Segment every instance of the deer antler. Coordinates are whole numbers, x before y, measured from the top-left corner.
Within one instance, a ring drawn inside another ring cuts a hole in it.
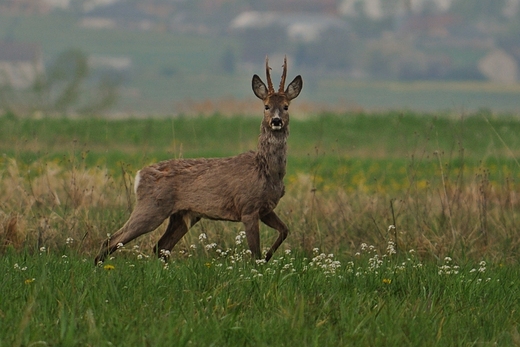
[[[274,89],[270,74],[270,71],[271,69],[268,64],[268,58],[266,55],[266,75],[268,86],[268,94],[272,94],[274,93]]]
[[[282,75],[279,87],[279,93],[284,93],[284,87],[286,78],[287,70],[287,60],[286,55],[284,58],[284,62]]]

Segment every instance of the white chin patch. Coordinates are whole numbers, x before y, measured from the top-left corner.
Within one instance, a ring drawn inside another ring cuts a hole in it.
[[[282,128],[282,126],[275,126],[273,125],[270,127],[274,130],[281,130]]]

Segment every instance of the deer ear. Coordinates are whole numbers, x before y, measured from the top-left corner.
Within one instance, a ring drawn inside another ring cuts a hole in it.
[[[300,93],[302,89],[303,85],[303,81],[300,75],[298,75],[298,76],[294,78],[294,80],[290,83],[285,91],[285,94],[288,100],[291,100],[297,97]]]
[[[254,93],[259,99],[264,100],[267,98],[268,94],[267,88],[258,75],[255,74],[252,79],[252,88]]]

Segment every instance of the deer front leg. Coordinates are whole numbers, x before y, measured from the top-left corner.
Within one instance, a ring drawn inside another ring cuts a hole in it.
[[[259,218],[258,214],[253,214],[242,217],[242,222],[244,225],[246,234],[246,238],[248,243],[249,248],[251,251],[253,256],[258,260],[261,256],[260,246],[259,223]]]
[[[283,242],[287,238],[289,230],[283,221],[276,215],[274,211],[272,211],[261,218],[261,221],[268,226],[278,231],[279,233],[278,237],[273,244],[269,250],[266,255],[266,262],[270,259],[274,253]]]

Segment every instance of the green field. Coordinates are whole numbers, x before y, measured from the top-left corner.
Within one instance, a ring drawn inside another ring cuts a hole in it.
[[[93,267],[93,259],[102,240],[125,222],[133,205],[133,175],[143,166],[166,158],[231,156],[255,148],[261,117],[241,116],[178,117],[159,119],[128,119],[124,120],[49,118],[34,119],[5,115],[0,118],[0,269],[4,275],[0,288],[0,346],[73,345],[285,345],[438,346],[515,345],[520,342],[519,263],[520,237],[518,233],[520,165],[518,161],[520,118],[483,112],[463,116],[391,112],[324,114],[304,119],[292,118],[288,155],[287,192],[276,210],[292,231],[269,264],[254,263],[245,250],[241,224],[201,220],[175,248],[167,264],[155,259],[151,250],[165,226],[125,246],[102,266]],[[276,233],[264,227],[261,231],[262,246],[269,246]]]
[[[132,248],[117,254],[115,259],[103,267],[93,267],[90,260],[78,256],[76,243],[72,243],[62,249],[31,254],[10,252],[3,257],[0,266],[4,279],[0,285],[1,292],[0,346],[58,345],[63,346],[94,345],[171,346],[208,345],[283,346],[291,345],[316,346],[459,346],[490,345],[513,346],[519,342],[518,323],[519,319],[518,266],[481,262],[459,263],[449,258],[422,263],[412,251],[397,256],[389,251],[382,254],[360,245],[358,256],[338,260],[338,256],[317,250],[308,258],[298,252],[280,252],[270,263],[255,265],[243,257],[243,244],[224,251],[228,254],[221,256],[216,249],[203,251],[205,244],[195,243],[198,248],[165,265],[157,260],[142,258],[138,249]]]
[[[0,37],[6,37],[17,42],[39,43],[46,65],[52,64],[59,54],[70,49],[79,49],[88,56],[100,57],[127,58],[131,60],[131,67],[123,72],[124,78],[119,93],[119,102],[110,112],[139,115],[160,115],[193,111],[187,104],[224,103],[226,111],[233,114],[244,114],[243,101],[251,103],[254,98],[250,86],[251,75],[263,70],[261,62],[256,66],[237,65],[235,73],[227,74],[222,71],[222,61],[228,51],[232,51],[240,61],[240,41],[234,36],[206,36],[174,32],[126,30],[87,29],[78,24],[82,18],[61,13],[44,16],[9,16],[0,14]],[[289,59],[289,77],[301,74],[304,78],[304,88],[299,100],[305,100],[306,107],[302,107],[303,101],[294,106],[302,113],[310,114],[318,110],[367,110],[371,112],[391,109],[418,110],[434,112],[450,110],[458,113],[473,112],[483,107],[499,112],[519,112],[520,84],[505,85],[488,82],[461,82],[429,81],[407,82],[359,80],[333,73],[323,74],[295,67]],[[273,74],[281,73],[281,61],[272,61]],[[209,114],[220,108],[210,106]],[[278,52],[278,48],[272,47],[273,52]],[[83,94],[93,93],[92,89]]]

